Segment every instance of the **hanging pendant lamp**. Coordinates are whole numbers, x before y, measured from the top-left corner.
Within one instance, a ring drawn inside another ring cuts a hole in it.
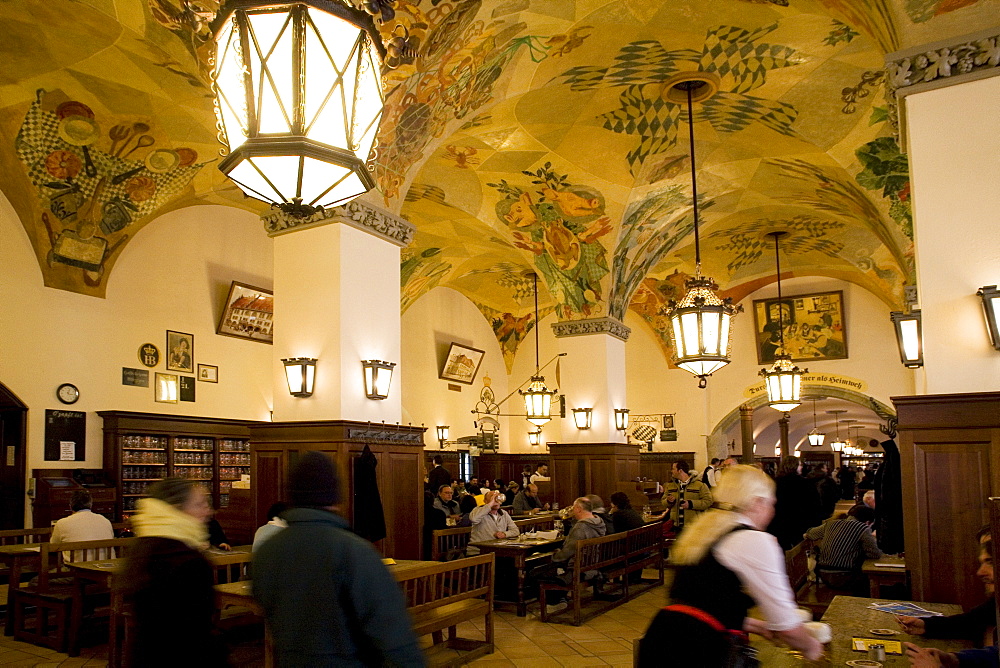
[[[694,79],[675,84],[673,90],[686,92],[689,132],[696,269],[695,275],[686,282],[686,295],[678,302],[671,301],[665,312],[669,319],[674,364],[698,377],[700,389],[707,386],[707,377],[730,362],[732,318],[735,314],[742,311],[742,306],[733,306],[729,298],[722,299],[714,292],[719,288],[713,279],[701,275],[698,197],[695,156],[692,93],[708,83]]]
[[[775,355],[774,362],[770,369],[762,369],[759,374],[764,377],[768,396],[768,405],[776,410],[787,412],[798,406],[801,402],[800,398],[801,382],[802,376],[809,370],[799,368],[792,363],[791,358],[785,351],[783,335],[784,335],[783,306],[781,287],[780,268],[779,239],[787,233],[777,231],[767,234],[774,238],[775,248],[778,298],[778,321],[780,340],[780,346]]]
[[[831,449],[835,452],[842,452],[847,444],[842,441],[839,437],[839,415],[847,411],[839,408],[838,410],[831,410],[826,412],[835,415],[836,437],[831,443]]]
[[[519,391],[524,400],[527,420],[539,428],[551,419],[551,405],[553,396],[559,391],[555,389],[550,390],[546,387],[544,377],[540,375],[539,356],[539,334],[537,274],[531,273],[533,281],[535,324],[536,371],[532,378],[527,389]]]
[[[808,441],[811,447],[819,447],[823,445],[826,435],[818,430],[816,415],[816,404],[817,398],[812,398],[813,405],[814,427],[808,434]]]

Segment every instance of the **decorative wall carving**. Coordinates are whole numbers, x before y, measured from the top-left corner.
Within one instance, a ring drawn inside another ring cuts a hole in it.
[[[557,338],[605,333],[616,337],[624,341],[628,340],[631,330],[617,319],[606,317],[605,318],[577,320],[556,323],[551,326]]]
[[[370,427],[356,428],[352,427],[347,429],[347,438],[352,441],[405,443],[423,444],[423,435],[422,431],[402,431],[392,427],[387,426],[383,427],[373,425]]]
[[[353,200],[342,206],[320,210],[310,216],[302,217],[291,216],[276,208],[261,217],[267,233],[271,236],[331,223],[344,223],[363,231],[368,232],[402,247],[411,244],[416,228],[404,219],[359,200]]]
[[[901,57],[887,59],[888,82],[891,88],[896,90],[913,85],[1000,67],[1000,30],[995,30],[991,36],[988,32],[983,38],[968,40]]]

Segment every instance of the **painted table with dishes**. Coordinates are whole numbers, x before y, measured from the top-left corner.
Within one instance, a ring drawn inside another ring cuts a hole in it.
[[[528,569],[542,565],[550,558],[548,554],[543,557],[536,556],[540,553],[548,553],[556,550],[563,544],[563,538],[534,537],[530,534],[522,534],[516,538],[500,539],[471,543],[469,544],[478,548],[481,553],[494,553],[498,563],[497,581],[500,582],[500,560],[502,559],[514,568],[516,572],[517,589],[515,602],[518,617],[526,617],[528,600],[526,593]],[[499,590],[493,599],[499,602]]]

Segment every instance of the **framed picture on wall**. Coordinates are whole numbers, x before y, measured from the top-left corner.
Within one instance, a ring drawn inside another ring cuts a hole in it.
[[[270,344],[273,344],[273,316],[274,310],[273,293],[268,290],[233,281],[230,288],[217,329],[217,334]]]
[[[175,374],[168,374],[156,372],[155,377],[155,401],[163,403],[178,403],[179,399],[179,376]]]
[[[194,373],[194,339],[193,335],[169,330],[167,330],[167,343],[166,347],[167,353],[167,370],[185,372],[190,373]]]
[[[472,384],[485,354],[484,351],[452,342],[450,347],[439,378],[466,384]]]
[[[842,291],[829,292],[785,297],[780,301],[776,299],[754,300],[753,305],[758,363],[765,364],[773,362],[783,334],[785,350],[794,361],[846,359],[848,355]]]
[[[198,363],[197,368],[197,380],[203,382],[218,383],[218,366]]]

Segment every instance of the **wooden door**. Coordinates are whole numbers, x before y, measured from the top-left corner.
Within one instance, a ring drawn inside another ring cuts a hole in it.
[[[26,438],[26,407],[0,383],[0,530],[25,528]]]

